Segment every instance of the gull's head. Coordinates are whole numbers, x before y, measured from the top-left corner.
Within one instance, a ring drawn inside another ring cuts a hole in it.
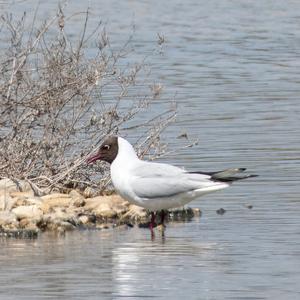
[[[99,160],[105,161],[111,164],[115,159],[118,154],[118,148],[119,150],[118,141],[118,137],[116,136],[111,136],[107,138],[106,138],[99,148],[99,150],[94,154],[93,154],[86,159],[87,163],[89,164]]]
[[[111,164],[112,164],[115,159],[116,159],[117,155],[119,155],[125,159],[136,159],[137,157],[133,147],[132,146],[128,141],[121,137],[115,136],[109,136],[111,137],[107,137],[101,145],[98,151],[87,158],[87,163],[89,164],[99,160],[105,161]]]

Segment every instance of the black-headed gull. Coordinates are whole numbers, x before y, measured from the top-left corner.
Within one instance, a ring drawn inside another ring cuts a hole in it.
[[[98,160],[102,160],[111,164],[110,169],[112,182],[116,190],[123,198],[136,205],[146,208],[152,212],[150,227],[153,228],[154,220],[155,217],[153,212],[183,206],[194,199],[206,194],[229,187],[232,182],[238,180],[256,176],[241,174],[246,168],[229,169],[218,172],[190,172],[175,166],[167,164],[145,161],[139,159],[133,147],[128,141],[121,137],[112,136],[105,139],[96,154],[90,156],[87,160],[88,164]],[[162,224],[164,215],[162,214]]]

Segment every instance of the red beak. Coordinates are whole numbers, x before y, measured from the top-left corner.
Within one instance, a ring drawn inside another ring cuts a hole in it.
[[[96,161],[101,159],[101,155],[98,151],[96,154],[93,154],[86,159],[87,164],[90,164]]]

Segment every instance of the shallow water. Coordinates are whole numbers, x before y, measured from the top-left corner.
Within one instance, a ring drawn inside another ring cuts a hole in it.
[[[300,299],[300,188],[299,184],[300,162],[300,86],[299,60],[300,56],[300,1],[201,1],[189,0],[184,2],[173,0],[166,5],[160,1],[89,1],[94,15],[90,21],[96,23],[100,16],[105,20],[112,40],[121,44],[126,40],[134,22],[136,30],[134,41],[138,56],[151,53],[158,32],[164,35],[167,42],[161,54],[152,58],[153,78],[164,84],[164,94],[154,107],[154,113],[167,106],[174,97],[178,104],[178,121],[166,131],[166,141],[173,147],[179,147],[185,140],[173,138],[186,131],[191,139],[199,138],[199,146],[185,149],[164,159],[192,170],[214,170],[230,167],[246,167],[261,177],[238,183],[229,189],[195,200],[192,205],[201,208],[203,215],[190,222],[168,224],[164,239],[158,231],[153,242],[147,229],[120,229],[104,231],[84,231],[68,233],[64,238],[46,234],[35,240],[0,239],[0,299],[117,299],[121,298],[196,299]],[[33,1],[24,1],[8,8],[19,12],[32,6]],[[87,4],[73,0],[68,12],[86,9]],[[41,2],[40,10],[48,13],[56,7],[55,2],[48,4]],[[227,212],[221,216],[215,213],[222,206]],[[73,26],[74,33],[80,21],[79,15]]]

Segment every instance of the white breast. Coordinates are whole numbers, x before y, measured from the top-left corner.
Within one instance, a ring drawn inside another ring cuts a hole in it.
[[[125,168],[120,168],[120,166],[114,162],[113,162],[111,166],[111,176],[112,182],[117,193],[126,200],[133,204],[141,206],[141,202],[137,201],[135,195],[132,191],[131,186],[129,181],[129,177],[128,170],[124,169]]]

